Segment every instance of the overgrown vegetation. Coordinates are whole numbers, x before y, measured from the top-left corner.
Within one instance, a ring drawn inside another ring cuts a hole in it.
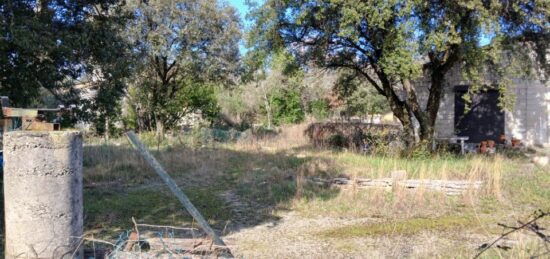
[[[271,130],[273,126],[300,122],[309,117],[325,119],[334,115],[365,117],[391,111],[404,127],[403,141],[413,148],[416,132],[421,141],[431,141],[447,74],[453,68],[460,65],[463,79],[471,84],[466,100],[487,85],[494,85],[499,91],[501,108],[510,108],[513,98],[509,80],[544,70],[544,49],[548,47],[548,5],[538,1],[477,1],[429,2],[403,1],[362,3],[354,1],[267,1],[261,4],[251,4],[247,31],[242,30],[243,22],[234,8],[222,1],[179,0],[175,1],[77,1],[2,1],[0,49],[2,72],[0,90],[18,105],[33,105],[80,104],[77,116],[66,123],[91,122],[96,134],[121,133],[125,128],[140,131],[155,130],[160,138],[167,131],[179,131],[187,119],[185,115],[196,116],[208,121],[240,129],[262,124]],[[245,36],[246,52],[238,50],[241,36]],[[419,123],[418,133],[413,129],[415,120]],[[429,82],[430,87],[424,88],[421,81]]]
[[[548,47],[548,5],[538,1],[443,1],[432,2],[414,1],[367,2],[343,0],[329,1],[282,1],[272,0],[256,6],[251,13],[255,25],[250,30],[249,43],[255,55],[269,59],[270,51],[277,53],[282,49],[288,50],[305,66],[316,66],[329,69],[341,69],[349,80],[357,80],[368,86],[385,99],[391,110],[403,125],[406,144],[414,146],[414,121],[418,121],[420,141],[430,141],[434,133],[434,128],[448,72],[457,67],[461,69],[464,80],[472,85],[468,94],[480,91],[483,85],[495,85],[501,94],[499,100],[503,107],[509,106],[510,83],[513,76],[524,75],[536,61],[527,59],[530,47],[517,47],[528,41],[533,43],[546,38],[544,46]],[[425,88],[419,85],[423,77],[431,84]],[[488,47],[481,41],[490,40]],[[493,76],[487,76],[486,71],[491,71]]]
[[[387,155],[392,153],[396,154],[402,150],[400,143],[402,135],[400,128],[396,125],[389,125],[366,123],[357,122],[355,123],[345,123],[327,122],[325,123],[313,123],[308,126],[304,133],[315,146],[320,147],[346,148],[355,151],[372,153],[376,152]]]
[[[549,210],[550,180],[547,168],[529,167],[521,151],[513,150],[514,156],[456,155],[450,147],[435,151],[429,150],[445,87],[450,87],[446,79],[455,67],[460,69],[461,81],[471,85],[464,98],[467,104],[473,95],[490,85],[499,91],[499,108],[509,109],[514,98],[510,81],[542,71],[537,79],[548,79],[546,56],[549,42],[549,3],[535,0],[501,1],[446,1],[268,0],[249,4],[248,22],[244,24],[235,8],[225,1],[179,0],[3,0],[0,5],[0,95],[7,95],[17,107],[79,104],[73,115],[64,119],[62,128],[88,124],[84,161],[86,231],[112,241],[118,233],[132,227],[131,218],[147,223],[192,226],[193,221],[121,135],[127,130],[135,130],[214,227],[235,238],[244,257],[272,256],[277,257],[470,257],[476,253],[472,245],[497,233],[495,222],[514,221],[534,209]],[[313,183],[313,178],[329,183],[332,178],[389,178],[397,170],[404,170],[408,179],[482,181],[483,187],[453,197],[424,189],[347,187]],[[487,256],[527,256],[537,244],[518,233],[518,243],[510,254],[494,249]],[[412,251],[409,238],[423,242],[440,241],[437,246]],[[387,112],[400,123],[372,123]],[[365,254],[364,244],[373,244],[380,254]],[[326,249],[333,253],[311,254],[312,247]],[[251,241],[237,235],[252,230]],[[288,246],[300,253],[288,254]],[[270,223],[270,228],[252,228]]]
[[[358,239],[374,244],[380,253],[388,255],[394,251],[384,243],[387,238],[398,239],[403,236],[421,242],[427,236],[436,235],[441,242],[427,250],[418,251],[419,255],[458,256],[470,257],[477,252],[476,247],[500,233],[497,223],[511,222],[537,208],[545,207],[550,197],[550,179],[545,169],[529,168],[521,158],[446,155],[430,154],[413,158],[379,153],[369,155],[312,147],[304,136],[305,125],[286,127],[276,136],[269,138],[244,138],[231,142],[192,140],[198,136],[192,134],[166,138],[158,147],[154,135],[142,136],[155,155],[216,229],[224,229],[228,239],[237,238],[237,254],[250,255],[263,249],[285,255],[281,248],[261,239],[248,248],[248,238],[232,236],[242,232],[234,232],[237,226],[244,227],[246,235],[254,236],[254,226],[271,222],[282,225],[307,222],[317,227],[298,227],[300,233],[286,232],[275,239],[293,238],[297,234],[308,240],[327,244],[334,253],[352,254],[365,252],[363,248],[342,246],[340,241],[353,242]],[[192,220],[165,188],[161,182],[123,138],[115,145],[107,145],[102,141],[89,140],[85,150],[85,206],[87,231],[97,237],[111,239],[132,225],[131,217],[142,223],[192,226]],[[333,177],[364,178],[388,178],[395,170],[406,170],[408,179],[425,179],[483,181],[483,188],[478,191],[471,191],[459,196],[450,196],[429,190],[340,188],[332,186],[320,186],[309,181],[313,177],[328,179]],[[536,247],[537,242],[525,240],[507,254],[520,256],[526,247]],[[288,211],[294,212],[293,221],[281,220]],[[453,247],[451,240],[459,238],[464,246]],[[342,222],[338,225],[318,223],[320,220]],[[417,247],[409,242],[407,247]]]

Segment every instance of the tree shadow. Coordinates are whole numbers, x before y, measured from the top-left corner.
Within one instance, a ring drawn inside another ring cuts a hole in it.
[[[311,166],[312,158],[298,157],[290,152],[280,152],[272,153],[259,151],[237,150],[222,147],[194,149],[182,146],[174,146],[151,152],[168,172],[182,190],[214,228],[223,235],[269,222],[276,224],[281,219],[274,211],[283,211],[291,209],[293,201],[299,199],[332,199],[338,195],[340,189],[317,186],[308,182],[307,178],[316,175],[315,166]],[[130,145],[98,145],[84,147],[84,197],[85,231],[96,235],[115,238],[122,232],[132,228],[132,216],[137,222],[158,225],[187,226],[195,226],[191,217],[154,172]]]

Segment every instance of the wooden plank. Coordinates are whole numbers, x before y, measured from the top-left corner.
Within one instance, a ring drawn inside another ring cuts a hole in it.
[[[60,130],[60,124],[56,123],[51,123],[34,120],[30,119],[31,120],[24,119],[22,123],[22,129],[28,131],[56,131]]]
[[[36,109],[28,109],[16,108],[4,107],[2,108],[3,116],[8,118],[17,117],[37,117],[38,115],[38,110]]]
[[[142,142],[137,137],[134,132],[130,131],[127,135],[130,141],[137,150],[146,161],[154,170],[161,178],[169,188],[173,194],[177,197],[180,202],[185,208],[193,217],[197,222],[202,229],[210,236],[215,244],[220,247],[227,247],[223,241],[215,232],[208,223],[175,182],[158,162],[149,152]],[[225,256],[233,257],[228,249],[225,250]]]

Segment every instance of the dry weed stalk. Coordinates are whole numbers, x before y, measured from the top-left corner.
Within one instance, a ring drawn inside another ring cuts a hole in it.
[[[478,258],[480,256],[485,252],[494,246],[500,249],[507,250],[511,248],[511,247],[499,245],[497,243],[508,236],[519,231],[526,230],[536,235],[542,243],[545,251],[536,255],[530,257],[535,258],[542,257],[550,255],[550,236],[544,233],[545,228],[540,227],[538,223],[541,219],[545,217],[550,216],[550,212],[546,211],[538,210],[534,214],[530,220],[526,222],[518,221],[518,226],[510,226],[505,224],[499,223],[498,225],[508,230],[492,242],[483,244],[479,247],[480,251],[476,254],[474,258]]]

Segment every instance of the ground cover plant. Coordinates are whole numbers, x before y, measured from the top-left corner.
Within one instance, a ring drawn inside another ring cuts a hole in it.
[[[497,223],[513,224],[517,220],[527,219],[535,209],[550,210],[550,176],[547,169],[534,166],[524,158],[497,156],[458,156],[442,154],[415,157],[389,156],[313,147],[304,135],[307,124],[282,128],[277,136],[268,138],[243,138],[237,141],[221,143],[206,139],[191,140],[192,135],[167,138],[160,146],[150,145],[153,153],[208,220],[222,235],[237,256],[252,257],[328,257],[341,256],[364,257],[473,257],[477,252],[480,245],[499,236],[503,230]],[[132,228],[132,216],[140,223],[179,226],[194,226],[192,219],[124,138],[107,142],[90,138],[85,148],[84,172],[85,184],[85,222],[86,234],[115,242],[123,232]],[[344,188],[318,185],[309,181],[312,177],[385,178],[396,170],[406,170],[409,179],[480,180],[484,182],[482,189],[455,196],[422,189],[363,189],[353,186]],[[524,257],[541,251],[541,245],[534,235],[520,231],[506,240],[507,251],[495,247],[484,253],[482,257]],[[548,219],[541,219],[540,226],[549,225]]]

